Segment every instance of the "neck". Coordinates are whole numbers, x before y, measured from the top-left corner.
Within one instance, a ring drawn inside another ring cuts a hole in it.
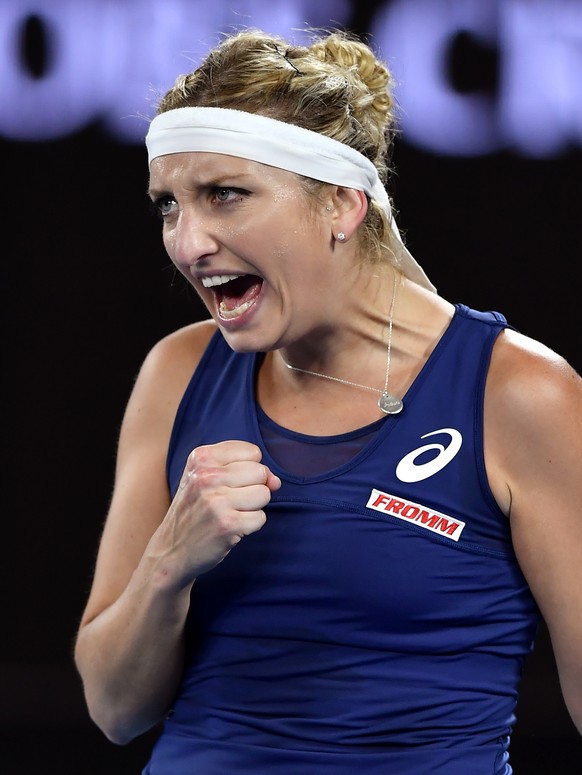
[[[386,414],[393,415],[400,413],[403,407],[403,403],[401,399],[389,391],[389,382],[392,357],[393,321],[396,298],[399,281],[399,276],[394,268],[392,274],[392,284],[387,322],[386,349],[384,372],[384,381],[381,389],[375,387],[367,382],[357,382],[353,376],[348,377],[325,372],[321,370],[310,369],[291,364],[281,353],[282,363],[287,369],[304,378],[320,380],[354,390],[354,389],[378,394],[377,405],[380,410]],[[355,372],[355,366],[350,370]]]
[[[403,284],[401,275],[390,266],[384,267],[369,266],[359,273],[354,282],[349,278],[345,285],[345,292],[332,298],[330,293],[329,309],[323,311],[327,321],[325,326],[312,331],[297,341],[281,349],[280,354],[285,362],[300,368],[336,374],[347,374],[361,363],[365,370],[376,358],[385,359],[389,332],[390,310],[395,292],[397,301],[392,312],[392,324],[396,325],[397,317],[394,313],[400,305]]]

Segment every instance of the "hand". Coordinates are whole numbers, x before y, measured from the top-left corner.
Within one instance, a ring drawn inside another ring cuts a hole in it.
[[[196,448],[189,455],[177,493],[159,530],[157,538],[162,541],[164,556],[170,559],[170,567],[166,569],[172,582],[180,586],[188,585],[199,575],[216,566],[242,538],[261,529],[267,519],[263,510],[270,500],[271,494],[281,486],[281,481],[261,462],[261,451],[256,445],[242,441],[226,441]]]

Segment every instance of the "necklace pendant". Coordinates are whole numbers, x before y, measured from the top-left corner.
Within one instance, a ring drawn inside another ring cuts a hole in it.
[[[384,392],[378,401],[378,406],[384,413],[392,415],[399,414],[403,408],[403,404],[402,400],[394,396]]]

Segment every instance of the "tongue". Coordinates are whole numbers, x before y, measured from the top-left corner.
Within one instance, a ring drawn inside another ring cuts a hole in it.
[[[220,287],[220,293],[222,297],[222,304],[226,309],[231,310],[235,309],[258,295],[261,289],[262,283],[262,279],[256,276],[246,275],[230,281]]]

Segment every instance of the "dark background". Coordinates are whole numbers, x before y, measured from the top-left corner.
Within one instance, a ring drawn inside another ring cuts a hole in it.
[[[88,591],[97,544],[110,495],[117,433],[129,391],[143,357],[158,338],[204,314],[199,302],[170,267],[144,193],[147,181],[145,150],[140,147],[116,144],[96,124],[73,136],[47,143],[2,142],[3,308],[6,318],[4,398],[5,428],[2,609],[4,626],[0,654],[1,772],[17,775],[47,771],[70,775],[139,773],[154,735],[148,735],[124,748],[112,746],[89,721],[72,661],[73,638]],[[444,297],[479,308],[501,310],[518,329],[557,350],[582,372],[579,256],[582,248],[578,214],[582,151],[576,146],[550,159],[525,158],[508,151],[476,158],[439,157],[413,148],[403,136],[395,143],[393,192],[408,244]],[[582,743],[563,707],[548,635],[543,627],[524,679],[512,752],[516,775],[571,775],[582,772]],[[365,34],[374,3],[353,3],[351,29]]]

